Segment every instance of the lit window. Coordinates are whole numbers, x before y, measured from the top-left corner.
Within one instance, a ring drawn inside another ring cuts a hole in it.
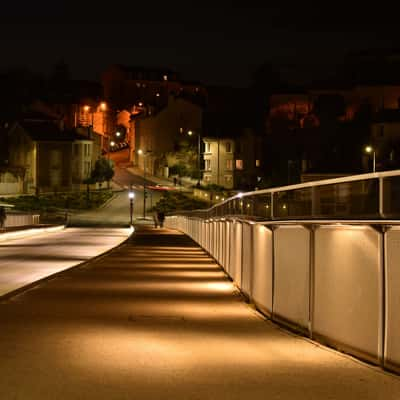
[[[206,171],[210,171],[211,169],[211,161],[210,159],[206,159],[205,162],[205,169]]]
[[[205,153],[211,153],[211,143],[207,142],[205,144]]]
[[[260,160],[257,159],[255,163],[256,168],[257,167],[260,167]]]
[[[236,160],[236,169],[241,170],[243,169],[243,160]]]
[[[226,151],[227,153],[231,153],[232,149],[231,142],[226,142],[225,145]]]
[[[233,170],[233,161],[232,159],[228,159],[227,161],[226,159],[226,169],[229,170]]]

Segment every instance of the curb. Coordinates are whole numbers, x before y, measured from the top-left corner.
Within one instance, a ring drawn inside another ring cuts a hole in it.
[[[51,227],[43,228],[34,228],[12,232],[4,233],[0,235],[0,242],[8,240],[12,240],[35,236],[42,233],[57,232],[62,230],[66,228],[66,225],[60,225]]]

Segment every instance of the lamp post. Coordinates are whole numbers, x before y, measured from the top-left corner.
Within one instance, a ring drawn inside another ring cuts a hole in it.
[[[145,221],[146,217],[146,199],[147,195],[146,190],[146,156],[151,152],[149,151],[144,152],[143,150],[139,149],[138,152],[139,155],[143,155],[143,218]]]
[[[132,227],[133,223],[133,212],[134,200],[135,194],[132,190],[132,188],[131,188],[128,195],[129,196],[130,204],[130,224]]]
[[[369,145],[365,147],[365,152],[369,154],[373,153],[372,154],[373,158],[373,171],[375,174],[376,170],[376,153],[374,148],[370,145]]]
[[[115,142],[113,141],[111,141],[110,144],[108,151],[108,161],[110,161],[110,153],[112,149],[115,144]]]
[[[198,141],[197,148],[198,146],[197,153],[197,162],[198,176],[198,180],[196,186],[198,187],[200,186],[201,176],[201,136],[199,132],[197,134]],[[193,131],[189,130],[188,133],[189,137],[193,135]]]

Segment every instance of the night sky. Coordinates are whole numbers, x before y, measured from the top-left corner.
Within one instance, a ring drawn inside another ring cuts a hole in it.
[[[288,1],[283,2],[219,1],[210,2],[170,1],[158,2],[112,1],[103,6],[100,2],[53,1],[29,1],[2,3],[0,31],[1,69],[16,65],[24,65],[36,71],[48,73],[57,60],[63,59],[70,65],[73,78],[83,79],[98,79],[101,71],[111,64],[118,63],[130,65],[165,66],[181,71],[184,78],[196,80],[211,84],[227,84],[235,86],[244,86],[250,83],[252,73],[258,65],[266,62],[285,71],[285,77],[298,81],[313,78],[321,78],[335,70],[341,63],[345,54],[359,50],[400,48],[400,31],[397,26],[398,14],[392,5],[383,1],[375,2],[371,5],[357,5],[352,2],[299,1],[292,4]]]

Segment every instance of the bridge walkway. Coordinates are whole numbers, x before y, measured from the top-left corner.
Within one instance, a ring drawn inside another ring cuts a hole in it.
[[[143,227],[128,242],[107,255],[42,283],[38,286],[0,303],[0,399],[130,399],[219,399],[269,399],[293,400],[330,399],[400,399],[400,378],[285,331],[261,316],[251,305],[247,304],[218,265],[188,237],[172,230]]]

